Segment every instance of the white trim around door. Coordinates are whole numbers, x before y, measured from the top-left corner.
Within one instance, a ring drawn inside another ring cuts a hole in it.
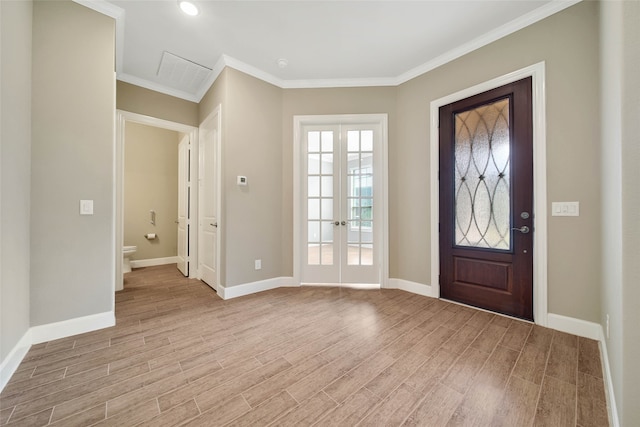
[[[496,78],[433,101],[430,105],[430,137],[431,231],[431,236],[438,236],[439,212],[439,182],[438,175],[439,143],[438,120],[440,107],[457,101],[528,77],[532,77],[533,113],[533,145],[534,167],[534,220],[535,218],[533,291],[534,319],[535,323],[546,327],[548,323],[547,294],[547,208],[546,175],[546,138],[545,63],[541,62]],[[439,284],[439,238],[431,238],[431,286],[433,295],[439,297],[440,293]]]
[[[382,206],[380,210],[381,219],[381,229],[379,233],[380,249],[377,253],[375,264],[379,270],[377,276],[380,280],[379,285],[384,288],[387,284],[389,276],[388,255],[388,114],[349,114],[347,115],[304,115],[294,116],[293,161],[293,238],[293,269],[294,275],[293,280],[296,285],[301,284],[303,258],[301,245],[302,215],[302,190],[301,182],[303,174],[301,163],[302,157],[301,145],[304,139],[303,129],[308,126],[336,125],[340,126],[374,124],[381,128],[381,148],[379,153],[382,177],[379,202]]]
[[[114,175],[115,183],[115,200],[114,207],[116,264],[115,291],[123,290],[123,278],[122,269],[123,257],[122,253],[124,225],[124,157],[125,127],[127,122],[142,124],[188,134],[191,142],[190,172],[192,179],[198,175],[198,128],[157,118],[121,110],[116,110],[115,171]],[[197,263],[198,237],[197,227],[190,227],[189,236],[189,260],[190,266],[189,277],[198,278]],[[193,192],[190,200],[191,224],[197,224],[198,206],[197,192]]]

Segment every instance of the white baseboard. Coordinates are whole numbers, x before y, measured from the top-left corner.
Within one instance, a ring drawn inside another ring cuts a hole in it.
[[[608,357],[608,353],[604,331],[601,325],[599,325],[600,338],[599,339],[600,347],[605,378],[604,379],[606,392],[607,404],[609,411],[609,419],[612,427],[620,427],[620,420],[618,414],[616,403],[614,390]]]
[[[0,392],[2,391],[28,352],[32,343],[31,335],[31,331],[29,328],[23,336],[13,348],[0,365]]]
[[[552,313],[548,313],[548,322],[547,326],[550,328],[582,337],[600,341],[601,337],[601,326],[600,324],[583,320],[569,317]]]
[[[0,365],[0,392],[2,391],[26,355],[32,345],[50,341],[113,326],[115,325],[115,316],[113,311],[106,312],[33,327],[29,328],[23,336]]]
[[[178,259],[177,255],[172,257],[156,258],[151,259],[137,260],[131,260],[130,263],[132,268],[138,268],[155,266],[178,263]]]
[[[387,282],[386,288],[393,289],[398,289],[424,296],[436,298],[439,298],[439,295],[434,295],[435,293],[433,287],[429,285],[409,281],[402,279],[393,278],[389,278]]]
[[[62,321],[33,327],[31,329],[32,344],[36,344],[50,341],[70,336],[110,327],[115,325],[115,316],[113,311],[101,313]]]
[[[279,277],[228,287],[224,287],[218,284],[217,292],[220,297],[225,300],[243,296],[267,290],[283,287],[296,287],[300,284],[296,284],[293,277]]]

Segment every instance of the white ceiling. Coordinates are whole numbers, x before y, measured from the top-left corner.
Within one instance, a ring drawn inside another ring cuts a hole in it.
[[[176,0],[75,0],[80,3],[114,17],[117,23],[117,53],[116,62],[118,79],[189,100],[198,102],[225,66],[233,67],[281,87],[334,87],[376,85],[396,85],[574,4],[579,0],[527,0],[363,1],[228,1],[194,0],[202,12],[194,18],[181,13]],[[202,70],[194,69],[202,81],[176,81],[158,73],[164,51],[213,70],[202,79]],[[278,66],[278,59],[286,59],[288,64],[284,69]]]

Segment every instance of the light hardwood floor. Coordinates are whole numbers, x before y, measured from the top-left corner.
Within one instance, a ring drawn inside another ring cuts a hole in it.
[[[31,426],[89,426],[252,425],[382,426],[387,425],[456,426],[604,426],[608,424],[600,358],[597,342],[461,306],[396,290],[361,290],[333,288],[282,288],[224,302],[202,282],[182,278],[173,265],[140,269],[128,274],[124,290],[116,294],[117,326],[111,328],[33,346],[0,396],[0,425]]]

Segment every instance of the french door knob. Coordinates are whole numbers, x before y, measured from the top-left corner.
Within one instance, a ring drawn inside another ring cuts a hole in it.
[[[346,221],[342,221],[341,224],[343,226],[347,225],[346,224]]]
[[[335,221],[334,224],[335,226],[339,226],[340,224],[340,222],[339,221]]]

